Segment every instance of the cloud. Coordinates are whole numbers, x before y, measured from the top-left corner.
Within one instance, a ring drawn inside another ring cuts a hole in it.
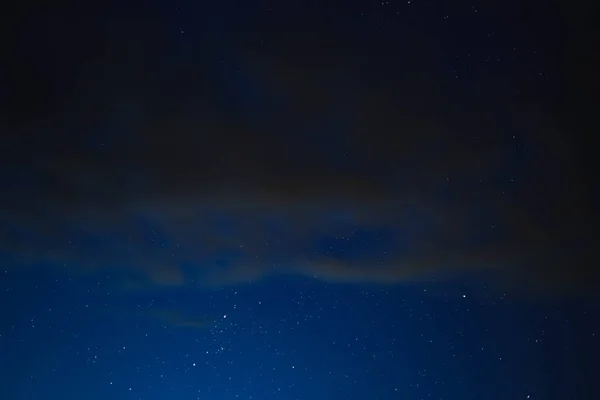
[[[9,132],[1,146],[3,194],[0,198],[1,250],[7,267],[44,266],[80,273],[114,273],[127,282],[138,281],[157,286],[240,284],[279,274],[295,274],[335,282],[393,284],[431,277],[450,278],[459,274],[493,272],[529,287],[579,288],[598,284],[587,185],[567,136],[543,110],[510,99],[511,82],[488,77],[479,82],[494,94],[481,98],[444,80],[436,69],[435,46],[412,31],[415,41],[402,44],[403,60],[374,47],[369,59],[334,37],[318,40],[290,33],[287,47],[275,40],[260,46],[237,44],[229,54],[207,47],[216,62],[198,58],[197,52],[174,54],[168,42],[144,47],[143,35],[122,27],[105,35],[103,52],[76,67],[78,73],[68,92],[40,92],[41,82],[22,79],[20,89],[34,99],[50,99],[54,106],[29,108],[22,105],[12,111],[21,117],[2,119]],[[118,40],[122,28],[133,35],[126,41]],[[144,28],[155,36],[157,28]]]
[[[204,317],[192,316],[187,315],[179,311],[166,309],[160,309],[156,310],[152,310],[150,314],[159,321],[170,326],[180,328],[207,329],[215,325],[216,321],[217,320]]]

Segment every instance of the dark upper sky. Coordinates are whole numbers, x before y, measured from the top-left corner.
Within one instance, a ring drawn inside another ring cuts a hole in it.
[[[555,289],[596,283],[593,214],[586,132],[591,121],[584,78],[591,71],[586,7],[539,5],[534,2],[261,2],[216,4],[106,3],[90,12],[66,7],[20,15],[8,24],[2,96],[2,249],[13,265],[57,265],[85,271],[117,267],[157,282],[235,282],[273,272],[300,273],[335,280],[392,282],[421,277],[452,277],[457,271],[498,271],[508,281]]]

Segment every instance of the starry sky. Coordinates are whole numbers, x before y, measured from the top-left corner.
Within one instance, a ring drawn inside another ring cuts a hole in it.
[[[600,319],[597,218],[598,190],[592,172],[597,163],[593,138],[596,52],[591,28],[592,4],[543,4],[534,1],[454,0],[366,1],[292,1],[158,2],[63,2],[47,9],[10,10],[1,25],[4,47],[0,101],[0,399],[203,399],[317,399],[592,399],[599,393],[591,378],[600,353]]]

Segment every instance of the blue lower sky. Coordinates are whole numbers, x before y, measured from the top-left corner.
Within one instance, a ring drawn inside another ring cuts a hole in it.
[[[3,270],[0,299],[3,305],[0,317],[0,392],[3,399],[254,399],[590,399],[590,375],[598,353],[598,333],[591,324],[598,319],[598,306],[581,300],[525,300],[490,290],[480,283],[408,284],[393,286],[328,284],[308,278],[280,277],[222,289],[184,289],[127,293],[110,291],[110,277],[94,280],[41,273],[35,274]],[[180,318],[157,319],[153,310],[167,310]],[[183,324],[183,315],[199,324]]]

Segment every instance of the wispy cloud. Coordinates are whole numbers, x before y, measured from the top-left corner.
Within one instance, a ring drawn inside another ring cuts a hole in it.
[[[257,49],[249,45],[239,51],[240,74],[233,85],[211,66],[191,58],[174,59],[170,71],[159,69],[160,49],[141,47],[132,53],[110,35],[111,51],[82,68],[79,84],[54,112],[27,115],[9,127],[15,132],[1,144],[3,192],[0,198],[0,244],[5,267],[48,266],[72,273],[114,273],[130,283],[137,280],[152,285],[216,285],[248,283],[275,274],[295,274],[336,282],[391,284],[431,276],[446,277],[469,272],[493,271],[528,285],[557,288],[595,286],[598,282],[595,245],[589,220],[593,212],[565,133],[555,128],[548,116],[528,106],[509,102],[488,104],[465,95],[463,104],[448,101],[450,88],[432,70],[425,39],[406,45],[406,56],[413,61],[407,74],[392,72],[406,64],[389,59],[390,70],[362,79],[363,67],[353,50],[321,40],[287,53],[276,41]],[[539,143],[515,156],[514,131],[525,126],[531,143]],[[250,95],[277,100],[252,105],[261,108],[260,118],[243,113]],[[102,79],[90,79],[105,68],[113,74]],[[127,68],[113,68],[125,53]],[[372,57],[384,57],[384,52],[374,52]]]

